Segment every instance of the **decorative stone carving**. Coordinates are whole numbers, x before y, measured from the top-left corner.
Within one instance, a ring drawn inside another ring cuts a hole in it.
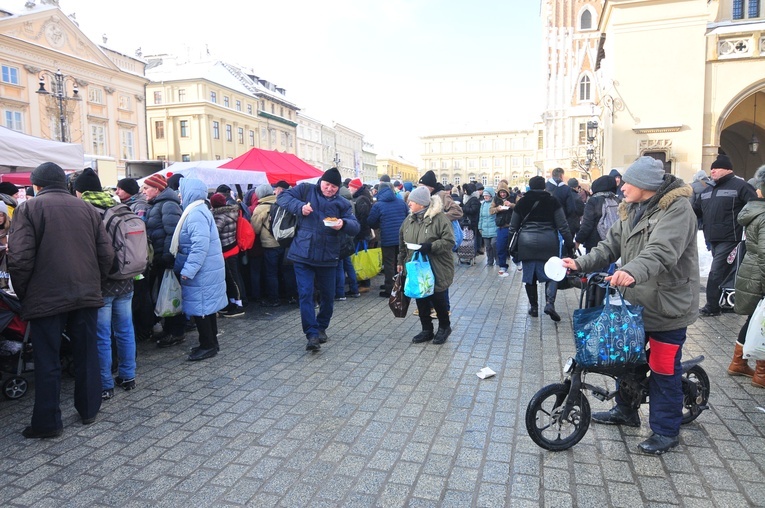
[[[111,95],[112,94],[116,91],[116,89],[111,87],[105,86],[104,85],[104,90],[107,94]]]
[[[60,50],[67,42],[67,34],[59,25],[58,18],[54,16],[44,26],[44,35],[47,42],[53,47]]]
[[[650,140],[640,140],[639,149],[640,153],[648,151],[665,151],[670,155],[672,148],[672,139],[662,139],[654,140],[648,139]]]
[[[718,39],[718,54],[720,58],[737,58],[751,55],[753,46],[751,37],[738,37],[734,38]]]
[[[134,97],[135,98],[137,102],[142,103],[144,101],[144,97],[145,96],[136,94]]]
[[[38,75],[42,70],[43,69],[27,64],[23,66],[25,70],[31,74],[33,74]]]

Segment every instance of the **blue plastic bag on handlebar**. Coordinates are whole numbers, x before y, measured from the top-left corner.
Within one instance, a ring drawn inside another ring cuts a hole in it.
[[[575,310],[573,314],[573,327],[576,350],[576,362],[583,367],[609,369],[627,366],[646,364],[645,337],[642,313],[644,307],[635,305],[626,305],[621,292],[617,292],[622,304],[612,304],[608,295],[602,306]]]

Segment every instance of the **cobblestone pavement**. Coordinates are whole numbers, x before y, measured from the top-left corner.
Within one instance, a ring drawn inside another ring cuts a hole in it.
[[[336,304],[328,342],[317,355],[306,352],[297,307],[281,307],[268,312],[251,306],[244,317],[220,320],[222,350],[216,358],[196,363],[184,361],[189,347],[195,345],[196,335],[191,333],[183,346],[160,350],[145,342],[139,345],[138,389],[127,393],[118,389],[115,398],[105,403],[95,425],[82,426],[72,405],[72,379],[65,379],[62,409],[65,427],[63,437],[49,440],[25,440],[20,433],[30,419],[34,386],[21,400],[0,402],[0,506],[311,506],[552,506],[644,506],[735,507],[765,505],[765,411],[765,391],[750,386],[748,379],[726,375],[734,338],[744,318],[731,314],[700,320],[689,330],[686,357],[704,353],[712,387],[711,408],[682,430],[680,447],[658,458],[638,454],[636,445],[650,434],[646,407],[641,410],[643,424],[639,429],[592,425],[584,439],[571,450],[555,453],[538,449],[525,432],[524,415],[527,402],[541,386],[562,380],[561,366],[574,351],[569,317],[578,304],[577,289],[560,293],[557,308],[565,319],[556,327],[548,317],[529,318],[519,272],[500,280],[493,269],[481,266],[482,256],[476,267],[459,266],[451,292],[453,333],[445,345],[413,345],[409,339],[420,330],[417,317],[393,318],[384,299],[376,296],[381,277],[374,279],[371,292]],[[475,373],[487,365],[498,375],[481,381]],[[589,397],[594,410],[610,406]]]

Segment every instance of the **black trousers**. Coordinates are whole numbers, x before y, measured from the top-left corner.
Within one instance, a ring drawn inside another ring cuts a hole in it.
[[[33,338],[33,347],[35,390],[35,402],[30,426],[37,432],[54,431],[63,427],[61,416],[60,403],[61,376],[62,372],[60,356],[63,338],[61,333],[66,329],[67,335],[71,340],[75,377],[74,406],[82,419],[94,418],[100,409],[102,388],[99,358],[97,346],[97,308],[84,308],[51,316],[30,320],[30,333]]]
[[[399,248],[398,244],[393,246],[385,246],[381,247],[383,267],[385,291],[390,293],[393,283],[393,278],[396,273],[397,264],[397,260],[399,252]]]
[[[199,334],[199,346],[203,349],[210,349],[220,347],[217,338],[218,330],[216,313],[211,314],[206,316],[194,316],[194,320]]]
[[[731,252],[736,246],[738,242],[713,242],[712,249],[713,259],[711,265],[706,287],[706,308],[712,311],[720,311],[719,301],[722,291],[720,287],[728,278],[733,270],[735,270],[735,264],[728,264],[727,259]]]
[[[439,328],[445,328],[450,327],[449,306],[447,291],[437,292],[428,297],[415,300],[417,305],[421,325],[423,330],[433,330],[432,318],[430,316],[430,311],[431,307],[435,309],[437,315]]]

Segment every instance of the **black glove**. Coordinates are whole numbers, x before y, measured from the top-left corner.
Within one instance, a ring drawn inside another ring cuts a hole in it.
[[[165,269],[173,269],[174,267],[174,263],[175,259],[173,255],[169,253],[167,253],[162,255],[161,260],[162,267]]]
[[[432,249],[432,243],[422,243],[420,248],[419,251],[422,255],[429,255]]]

